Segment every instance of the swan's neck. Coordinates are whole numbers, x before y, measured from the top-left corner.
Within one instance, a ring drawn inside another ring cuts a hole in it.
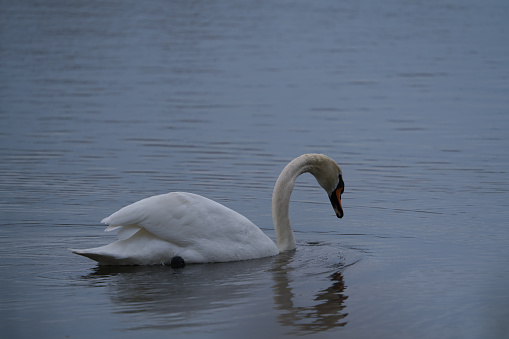
[[[276,182],[273,193],[272,202],[272,214],[275,230],[278,248],[280,252],[295,249],[296,245],[290,222],[289,213],[289,209],[290,197],[296,180],[299,175],[311,171],[313,166],[312,158],[308,156],[301,156],[292,161],[283,169]]]

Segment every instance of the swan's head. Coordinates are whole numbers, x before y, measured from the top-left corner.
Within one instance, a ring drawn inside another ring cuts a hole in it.
[[[342,218],[344,214],[341,202],[341,196],[344,191],[344,183],[341,169],[337,163],[326,155],[310,155],[314,158],[311,162],[311,167],[309,171],[316,179],[319,184],[327,193],[337,217]]]

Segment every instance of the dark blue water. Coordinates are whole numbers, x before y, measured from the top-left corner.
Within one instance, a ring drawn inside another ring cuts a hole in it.
[[[200,337],[223,338],[311,335],[315,337],[502,338],[509,336],[509,228],[509,161],[509,5],[504,1],[451,1],[429,2],[387,1],[258,1],[254,2],[202,1],[98,1],[0,1],[0,332],[8,338],[79,338]],[[98,246],[115,240],[115,234],[105,234],[99,221],[121,207],[147,196],[176,190],[202,194],[244,214],[274,239],[270,207],[273,184],[284,165],[296,156],[311,152],[328,154],[342,166],[346,187],[343,197],[344,219],[336,219],[327,198],[311,176],[300,177],[292,197],[291,214],[298,251],[272,258],[234,263],[195,265],[178,272],[164,267],[103,268],[66,250]]]

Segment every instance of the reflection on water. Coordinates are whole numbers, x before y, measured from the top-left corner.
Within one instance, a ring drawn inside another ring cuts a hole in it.
[[[192,329],[198,330],[204,326],[222,327],[228,325],[229,318],[218,317],[216,312],[238,305],[249,299],[250,291],[256,288],[259,281],[251,278],[253,271],[270,265],[270,260],[264,259],[250,261],[221,264],[188,265],[183,270],[174,270],[167,266],[129,267],[98,266],[92,273],[82,278],[93,285],[100,281],[108,280],[108,294],[114,304],[118,306],[115,312],[138,316],[136,321],[129,322],[127,328],[131,330],[138,330],[148,328],[167,329],[178,328],[184,331]],[[216,314],[216,317],[209,317],[208,314]]]
[[[89,274],[81,278],[89,287],[98,287],[106,285],[110,299],[117,307],[115,313],[129,315],[138,321],[132,321],[126,326],[130,330],[140,330],[149,328],[172,329],[184,332],[189,331],[202,331],[204,327],[220,328],[226,330],[239,325],[231,322],[231,314],[239,307],[254,307],[273,303],[273,307],[276,311],[276,322],[290,329],[288,333],[301,334],[322,332],[345,326],[347,322],[344,302],[347,298],[342,273],[345,264],[339,263],[331,267],[319,267],[319,271],[325,268],[334,272],[315,272],[315,279],[324,281],[329,286],[319,288],[320,284],[312,282],[304,288],[297,283],[304,281],[309,283],[309,273],[312,265],[317,263],[303,262],[298,263],[302,258],[296,260],[296,250],[275,257],[228,263],[189,265],[182,269],[176,270],[163,266],[98,266]],[[244,325],[254,330],[259,324],[254,313],[248,324]],[[300,297],[308,305],[304,306],[299,305],[298,295],[304,294],[304,298]]]
[[[274,282],[273,288],[275,308],[282,311],[278,316],[278,320],[282,325],[294,327],[291,333],[298,334],[305,334],[326,331],[337,327],[341,327],[347,325],[344,301],[348,298],[344,293],[345,285],[341,269],[329,276],[332,283],[330,287],[316,292],[313,300],[316,304],[309,306],[297,306],[295,300],[295,295],[291,287],[292,279],[292,272],[295,268],[288,265],[291,261],[293,257],[293,253],[285,253],[280,255],[276,261],[275,266],[271,270]]]

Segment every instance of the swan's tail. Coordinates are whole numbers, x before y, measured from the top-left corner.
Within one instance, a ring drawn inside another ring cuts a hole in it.
[[[99,265],[124,265],[129,264],[129,258],[119,256],[118,254],[113,253],[104,250],[105,245],[101,247],[86,249],[69,249],[74,253],[88,258],[98,262]]]
[[[100,247],[85,249],[70,249],[73,253],[84,256],[96,261],[101,265],[153,265],[169,263],[180,249],[175,245],[157,238],[153,235],[143,229],[141,229],[133,235],[126,239],[119,240],[115,242]],[[127,227],[125,236],[130,231]]]

